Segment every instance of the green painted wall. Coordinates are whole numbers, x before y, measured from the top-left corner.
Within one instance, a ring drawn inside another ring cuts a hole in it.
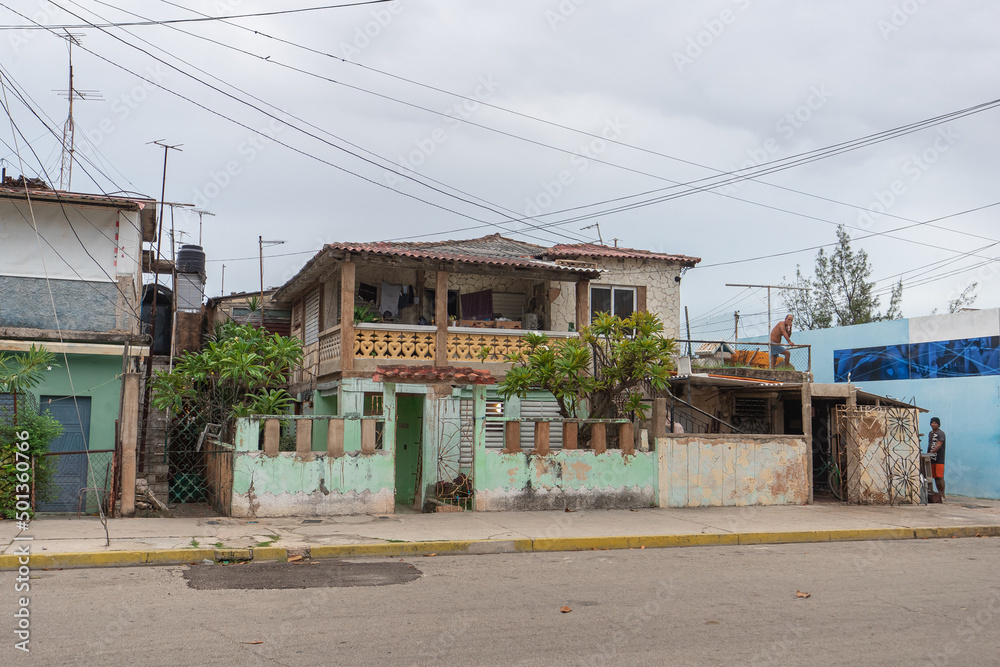
[[[313,415],[330,415],[332,416],[337,414],[337,395],[323,397],[317,392],[313,393]],[[327,439],[326,422],[322,421],[314,422],[312,437],[312,451],[323,452],[327,451]]]
[[[481,477],[476,479],[477,490],[496,490],[515,491],[530,488],[586,490],[655,487],[657,483],[657,459],[654,453],[637,452],[634,456],[622,456],[617,450],[599,455],[587,450],[563,450],[544,456],[529,456],[524,453],[505,454],[487,450]]]
[[[269,493],[273,495],[323,492],[320,486],[320,479],[327,491],[340,493],[369,491],[376,492],[394,487],[394,471],[392,457],[382,453],[369,456],[345,456],[334,458],[319,456],[310,460],[297,457],[293,452],[283,452],[275,457],[269,457],[260,452],[237,453],[234,458],[234,474],[233,493],[243,495],[250,490],[251,479],[257,494]]]
[[[33,392],[36,397],[49,396],[78,396],[91,398],[90,434],[88,440],[88,448],[94,450],[115,449],[115,422],[119,417],[119,407],[121,384],[122,356],[68,354],[68,371],[66,361],[60,353],[51,370],[45,372],[41,383]],[[69,380],[72,374],[72,388]],[[40,405],[43,412],[46,406]]]

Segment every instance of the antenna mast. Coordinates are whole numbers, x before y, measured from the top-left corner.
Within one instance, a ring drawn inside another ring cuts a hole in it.
[[[75,146],[75,129],[73,113],[73,103],[75,98],[83,101],[103,99],[98,91],[90,90],[77,90],[74,85],[74,79],[72,59],[72,48],[73,44],[79,45],[83,33],[73,33],[65,29],[63,38],[67,40],[69,52],[69,85],[67,91],[56,91],[67,97],[69,106],[68,116],[64,127],[62,141],[62,152],[59,181],[59,190],[71,190],[71,177]]]

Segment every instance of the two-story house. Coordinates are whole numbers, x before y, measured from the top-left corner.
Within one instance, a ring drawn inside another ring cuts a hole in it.
[[[305,361],[292,380],[291,392],[301,399],[305,415],[372,415],[381,413],[382,384],[372,379],[379,366],[411,367],[424,381],[399,386],[396,402],[396,503],[422,507],[436,486],[470,470],[472,455],[472,396],[469,389],[434,381],[454,373],[455,367],[470,368],[502,378],[509,368],[508,355],[521,349],[526,331],[539,331],[554,339],[575,336],[578,327],[589,324],[594,313],[608,311],[624,316],[646,308],[661,316],[669,336],[677,336],[679,324],[679,292],[681,271],[701,261],[696,258],[590,244],[545,247],[493,235],[475,239],[422,243],[330,243],[272,296],[274,304],[291,310],[291,333],[304,343]],[[487,412],[510,417],[557,418],[557,403],[545,391],[505,402],[492,390],[487,393]],[[488,424],[487,447],[503,449],[503,424]],[[551,449],[561,448],[561,425],[554,422],[550,436]],[[524,448],[531,449],[533,426],[525,422],[521,438]],[[326,450],[325,432],[313,432],[313,450]],[[344,443],[360,442],[348,423]]]
[[[142,242],[155,239],[155,203],[147,199],[53,191],[40,182],[6,179],[0,190],[0,351],[17,354],[39,344],[58,356],[35,393],[42,407],[63,424],[64,432],[51,448],[59,457],[56,475],[58,494],[40,510],[76,511],[80,488],[106,485],[115,443],[115,428],[119,413],[122,373],[136,370],[137,359],[147,351],[140,333],[140,295],[142,287]],[[96,477],[88,474],[88,459],[95,470]],[[69,454],[89,451],[100,455]]]

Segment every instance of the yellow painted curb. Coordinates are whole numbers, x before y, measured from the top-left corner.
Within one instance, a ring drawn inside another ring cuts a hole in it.
[[[916,539],[948,538],[987,537],[993,537],[1000,536],[1000,526],[964,526],[962,527],[940,528],[928,527],[930,528],[919,528],[913,529]]]
[[[68,553],[34,553],[30,555],[29,568],[36,569],[80,568],[87,567],[111,567],[152,564],[179,564],[194,563],[210,560],[214,562],[215,551],[211,549],[166,549],[145,551],[120,551]],[[0,555],[0,570],[15,570],[20,566],[19,555]]]
[[[256,561],[269,560],[287,561],[287,549],[282,547],[267,546],[269,547],[255,547],[251,549],[252,555],[252,560]]]
[[[700,534],[672,535],[643,536],[636,538],[639,542],[634,546],[650,548],[672,548],[677,547],[700,546],[734,545],[739,544],[739,535],[731,533],[704,533]]]
[[[227,561],[247,561],[252,560],[253,556],[252,548],[240,548],[238,549],[216,549],[214,552],[214,559],[216,562]]]

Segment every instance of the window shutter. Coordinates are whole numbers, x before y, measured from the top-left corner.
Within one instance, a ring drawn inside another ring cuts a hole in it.
[[[646,293],[647,288],[643,285],[644,286],[637,286],[636,289],[637,296],[636,299],[636,311],[641,312],[647,312]]]
[[[305,317],[303,341],[304,345],[309,345],[318,341],[319,329],[320,297],[320,290],[315,290],[306,297],[305,304]]]

